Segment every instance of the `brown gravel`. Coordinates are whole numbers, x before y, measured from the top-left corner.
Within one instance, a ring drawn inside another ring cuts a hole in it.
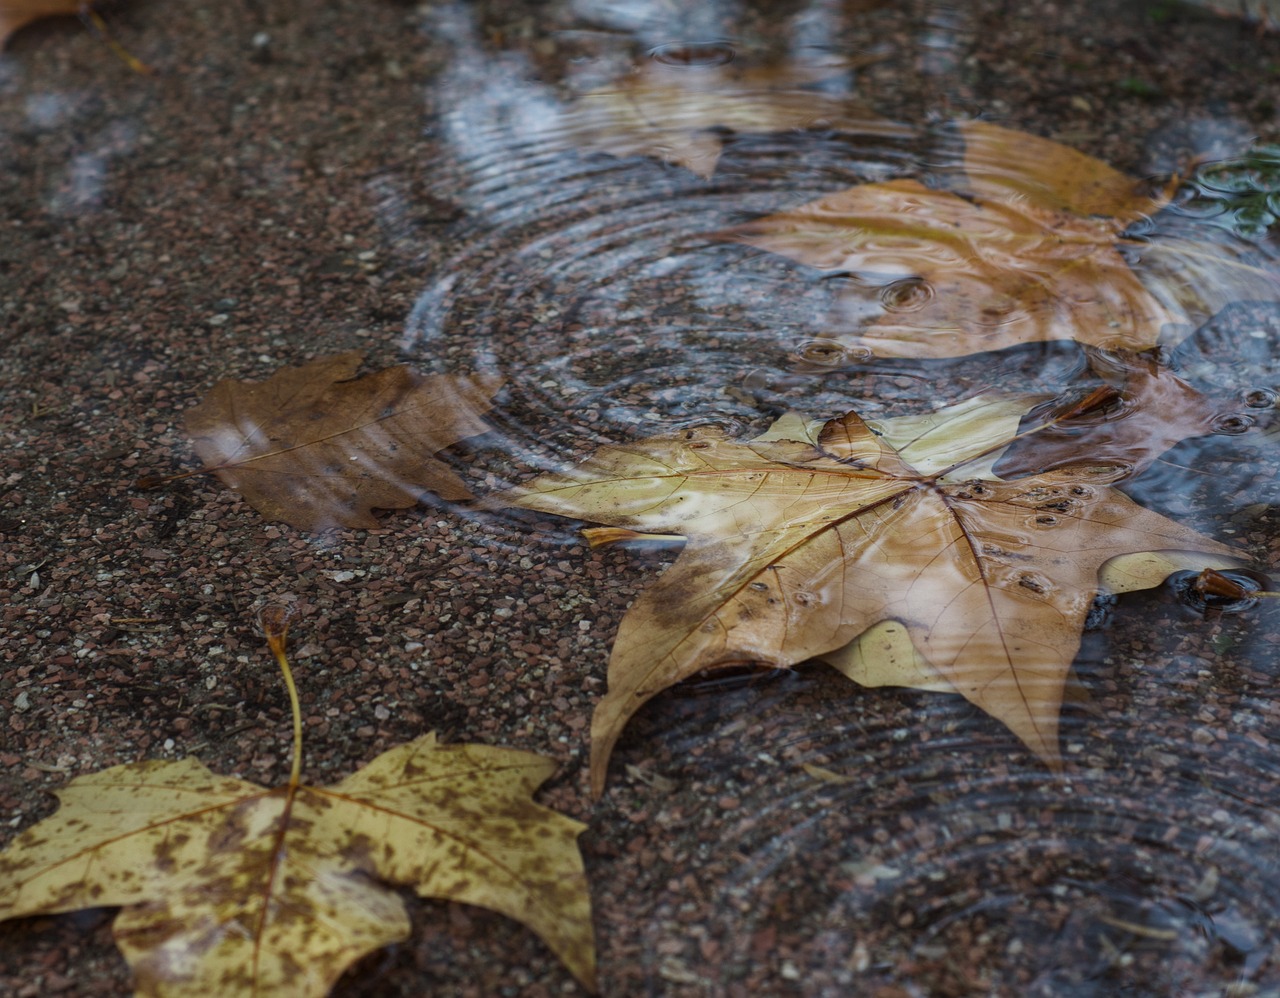
[[[735,329],[765,337],[775,321],[802,327],[806,308],[743,292],[742,315],[679,299],[658,270],[626,287],[652,296],[596,296],[583,282],[604,276],[513,161],[509,181],[479,182],[480,162],[451,146],[448,97],[475,72],[474,97],[498,69],[559,90],[586,49],[606,59],[670,41],[730,38],[746,53],[778,45],[781,24],[808,23],[834,49],[869,56],[857,89],[878,113],[917,125],[973,112],[1066,141],[1134,173],[1176,169],[1202,151],[1237,151],[1249,135],[1277,141],[1280,36],[1166,3],[758,3],[727,21],[714,5],[661,5],[632,22],[621,4],[495,2],[462,9],[385,0],[172,5],[133,0],[106,8],[113,33],[158,74],[141,78],[72,20],[26,28],[0,57],[0,798],[6,837],[53,811],[52,791],[75,775],[121,762],[197,755],[214,770],[269,782],[287,775],[288,705],[254,621],[257,606],[295,600],[305,611],[291,638],[307,733],[306,777],[329,782],[422,731],[540,751],[563,765],[540,799],[592,824],[583,842],[594,889],[603,992],[612,995],[1280,995],[1279,613],[1269,608],[1206,619],[1163,590],[1122,600],[1106,629],[1088,633],[1077,671],[1093,698],[1064,716],[1067,776],[1053,781],[994,724],[953,699],[893,690],[858,692],[825,668],[694,684],[658,698],[637,718],[614,759],[610,792],[596,805],[586,795],[587,729],[619,619],[664,554],[586,549],[568,525],[433,506],[386,517],[383,528],[314,537],[268,522],[213,480],[190,479],[144,493],[133,479],[191,465],[180,414],[221,377],[257,378],[319,354],[361,348],[374,368],[408,359],[425,367],[469,366],[487,350],[518,366],[553,324],[585,348],[563,371],[584,389],[575,402],[544,357],[528,364],[548,384],[516,382],[507,397],[510,426],[454,456],[481,492],[549,453],[581,453],[601,438],[715,416],[746,428],[782,405],[924,404],[1004,378],[1035,377],[1005,358],[799,381],[724,395],[683,351],[736,356]],[[546,996],[580,989],[528,931],[491,913],[440,902],[413,902],[414,937],[366,960],[339,984],[340,995]],[[1185,445],[1169,459],[1195,477],[1154,470],[1133,486],[1144,502],[1218,536],[1237,538],[1265,570],[1280,556],[1274,442],[1253,434]],[[0,925],[0,995],[124,995],[129,976],[110,939],[110,913],[95,911]],[[549,176],[600,168],[607,245],[666,245],[663,229],[638,231],[618,205],[680,197],[695,189],[683,172],[642,159],[617,166],[564,149],[542,163]],[[759,136],[728,144],[725,176],[772,157],[783,165],[738,210],[837,176],[841,152],[812,134],[775,148]],[[1214,356],[1221,392],[1277,382],[1276,368]],[[725,279],[778,281],[786,266],[737,252],[716,257]],[[1273,313],[1235,316],[1236,330],[1266,329]],[[665,331],[666,352],[646,353],[645,324]],[[431,312],[445,275],[463,290]],[[626,382],[629,357],[651,366]]]

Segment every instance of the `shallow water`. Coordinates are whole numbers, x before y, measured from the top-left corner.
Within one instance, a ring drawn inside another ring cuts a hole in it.
[[[118,478],[161,466],[186,445],[173,411],[227,372],[255,378],[318,351],[381,343],[420,370],[505,374],[490,432],[453,455],[481,493],[570,466],[599,448],[709,426],[749,439],[787,410],[826,420],[851,409],[880,422],[994,391],[1035,394],[1044,412],[1110,383],[1121,396],[1055,434],[1066,447],[1134,422],[1146,401],[1095,352],[1065,338],[970,355],[876,356],[865,334],[887,315],[902,326],[949,292],[902,262],[966,263],[934,211],[918,221],[934,235],[903,247],[900,232],[836,266],[806,264],[725,233],[857,185],[919,182],[960,213],[1027,178],[991,152],[969,163],[961,121],[985,119],[1109,157],[1158,196],[1172,173],[1239,156],[1270,114],[1252,100],[1259,84],[1219,66],[1212,99],[1195,93],[1204,53],[1181,51],[1182,81],[1165,69],[1160,21],[1100,2],[1056,34],[1036,34],[1036,10],[1015,5],[794,0],[764,4],[573,0],[521,6],[502,1],[401,10],[414,47],[431,53],[419,90],[382,65],[382,51],[345,52],[343,12],[321,28],[236,10],[249,26],[236,46],[190,55],[182,78],[226,116],[191,114],[186,133],[149,132],[150,91],[138,85],[104,108],[91,87],[31,95],[0,156],[17,165],[22,138],[69,132],[40,164],[41,224],[78,226],[65,258],[110,256],[79,291],[112,332],[89,346],[113,378],[67,404],[70,431],[98,446],[101,421],[158,383],[150,427],[108,425],[102,447],[152,446]],[[677,547],[586,553],[575,521],[506,510],[433,508],[388,519],[388,532],[302,540],[241,509],[222,526],[229,500],[215,486],[171,501],[51,523],[103,550],[97,583],[123,573],[159,586],[140,607],[118,594],[83,617],[193,618],[126,662],[165,676],[133,695],[66,764],[88,768],[149,717],[162,733],[136,753],[225,751],[227,766],[263,769],[212,721],[179,732],[150,698],[189,683],[195,699],[275,704],[275,686],[255,673],[258,635],[217,634],[239,665],[184,674],[178,650],[214,641],[208,620],[248,620],[253,602],[294,590],[323,608],[298,656],[311,667],[315,745],[341,748],[316,764],[346,773],[376,737],[404,739],[436,725],[456,739],[520,740],[571,761],[548,792],[592,822],[586,841],[606,995],[1244,995],[1280,989],[1280,763],[1276,754],[1280,616],[1271,602],[1206,609],[1174,584],[1095,603],[1060,733],[1066,772],[1055,777],[1005,729],[959,696],[856,686],[823,664],[702,676],[659,695],[632,720],[612,760],[608,792],[594,810],[584,791],[585,708],[602,693],[608,642],[629,597],[669,567]],[[1149,391],[1205,431],[1166,450],[1142,449],[1122,488],[1140,504],[1248,551],[1260,570],[1273,565],[1279,526],[1275,416],[1280,334],[1269,218],[1223,203],[1266,176],[1250,167],[1214,167],[1172,193],[1172,204],[1110,233],[1168,318],[1157,363],[1180,380]],[[326,146],[338,115],[314,111],[295,146],[278,143],[271,121],[313,67],[291,51],[289,32],[331,33],[327,87],[387,86],[428,130],[429,160],[406,164],[397,145]],[[258,116],[267,125],[188,183],[263,239],[189,239],[180,198],[161,227],[113,178],[130,163],[139,178],[190,148]],[[343,993],[414,993],[464,959],[427,932],[347,977]],[[333,230],[306,225],[344,201],[369,207],[383,238],[362,262]],[[66,589],[91,605],[94,586],[42,565],[21,575],[48,633]],[[540,949],[502,993],[542,995],[574,987]],[[998,286],[989,331],[1056,313]],[[135,334],[156,287],[183,289],[158,325],[198,327],[199,335]],[[1188,29],[1241,47],[1273,45],[1241,25],[1208,19]],[[411,284],[412,307],[385,304],[351,276],[365,266],[389,287]],[[494,609],[460,585],[473,561],[509,616],[461,620]],[[180,561],[139,520],[138,508],[178,530]],[[126,250],[144,236],[163,248],[143,280]],[[581,683],[572,704],[547,666],[552,654]],[[48,322],[75,352],[85,347],[79,327]],[[385,550],[403,541],[399,575],[381,574]],[[132,681],[95,674],[102,702]],[[237,570],[217,578],[202,559],[212,549]],[[967,233],[999,234],[988,216],[970,216]],[[0,245],[0,275],[28,266]],[[70,296],[48,307],[90,324]],[[216,259],[240,261],[216,280],[206,272]],[[8,944],[15,963],[38,929]],[[367,702],[409,676],[389,704]],[[1135,95],[1149,74],[1165,95]],[[257,71],[249,100],[233,87]],[[100,646],[82,656],[105,674]]]
[[[884,690],[869,697],[815,664],[786,677],[712,676],[667,692],[642,712],[613,765],[644,768],[652,751],[681,786],[670,800],[636,791],[630,803],[676,834],[673,852],[696,916],[682,918],[664,901],[637,901],[635,917],[649,920],[643,993],[739,994],[766,985],[812,996],[857,993],[1095,995],[1201,994],[1276,981],[1271,952],[1280,915],[1274,699],[1277,682],[1266,607],[1243,619],[1196,612],[1167,589],[1098,605],[1075,668],[1089,701],[1065,708],[1063,740],[1069,771],[1055,780],[959,698]],[[437,370],[496,369],[511,379],[497,431],[481,445],[516,478],[580,459],[593,448],[710,424],[749,437],[787,409],[826,419],[853,407],[870,419],[929,409],[990,389],[1066,398],[1093,382],[1080,346],[1061,340],[968,357],[874,357],[858,338],[882,316],[913,312],[948,290],[882,265],[892,246],[867,245],[856,263],[818,269],[724,238],[725,230],[849,187],[908,178],[963,193],[1037,187],[994,153],[965,160],[954,109],[936,109],[907,124],[888,121],[861,102],[858,51],[874,64],[877,50],[833,5],[788,6],[759,16],[776,32],[772,77],[755,76],[762,54],[729,31],[662,24],[642,6],[576,4],[557,29],[489,44],[479,8],[443,8],[433,15],[458,57],[438,95],[442,188],[465,216],[448,231],[452,251],[428,276],[401,345],[408,356]],[[1261,432],[1273,417],[1279,327],[1274,306],[1241,304],[1275,297],[1275,248],[1255,229],[1225,223],[1213,191],[1184,186],[1166,209],[1122,226],[1123,258],[1170,309],[1161,357],[1207,397],[1206,435],[1180,444],[1123,485],[1135,499],[1217,536],[1272,531],[1275,458]],[[925,72],[954,71],[968,20],[958,7],[931,4],[914,38]],[[915,240],[899,256],[964,265],[945,243]],[[733,800],[729,818],[702,813],[695,801],[713,792]],[[826,120],[808,125],[787,115],[808,100]],[[688,921],[695,943],[673,943],[671,923]]]

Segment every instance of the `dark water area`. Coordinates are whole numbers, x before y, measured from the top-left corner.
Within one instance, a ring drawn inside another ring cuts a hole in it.
[[[933,413],[980,396],[1021,398],[1024,429],[1102,390],[1107,401],[1005,455],[1020,476],[1102,453],[1123,493],[1141,506],[1235,548],[1252,587],[1272,586],[1280,543],[1280,284],[1277,280],[1279,37],[1239,19],[1175,4],[787,1],[772,3],[552,2],[335,5],[323,12],[179,11],[172,40],[148,43],[153,4],[120,14],[124,41],[164,69],[155,90],[38,24],[0,56],[0,162],[10,223],[0,245],[9,507],[3,522],[12,585],[3,641],[5,798],[15,830],[51,809],[43,792],[99,762],[195,751],[224,770],[273,772],[260,739],[279,713],[269,681],[252,676],[255,637],[239,623],[203,642],[235,661],[229,676],[181,650],[283,591],[315,607],[298,654],[318,683],[307,706],[319,773],[342,775],[381,747],[429,729],[558,755],[547,801],[585,820],[603,995],[1256,996],[1280,994],[1280,610],[1272,598],[1206,603],[1187,580],[1093,599],[1061,714],[1062,772],[1052,772],[1005,727],[957,694],[856,684],[820,661],[701,674],[646,702],[617,744],[601,801],[587,792],[588,726],[623,614],[678,556],[679,545],[587,548],[576,519],[434,501],[375,530],[314,538],[263,523],[212,484],[143,499],[101,468],[66,491],[78,455],[104,450],[141,472],[186,458],[179,411],[221,377],[263,378],[277,366],[348,348],[428,373],[500,373],[506,380],[485,433],[448,456],[481,496],[573,467],[598,449],[710,429],[737,441],[756,437],[787,412],[821,423],[853,410],[888,439],[895,419]],[[414,937],[358,964],[334,994],[574,995],[580,987],[524,929],[477,910],[432,901],[414,910]],[[0,965],[14,994],[127,992],[105,921],[81,917],[0,934]],[[1129,177],[1139,210],[1028,171],[1028,157],[987,127],[1058,142]],[[782,214],[785,238],[870,209],[806,206],[857,187],[885,190],[880,228],[852,246],[775,250],[760,243],[760,220]],[[958,295],[978,302],[981,337],[905,334]],[[1061,295],[1062,243],[1075,240],[1115,256]],[[171,722],[224,699],[258,728]],[[72,665],[93,678],[99,700],[92,730],[73,707]],[[1080,304],[1118,268],[1127,276],[1110,313]],[[56,420],[39,422],[49,397],[79,379]],[[1147,340],[1116,331],[1144,308]],[[111,616],[169,631],[124,636]],[[194,691],[179,704],[164,688],[173,674]],[[20,538],[41,521],[48,555]],[[148,684],[132,694],[117,659]]]

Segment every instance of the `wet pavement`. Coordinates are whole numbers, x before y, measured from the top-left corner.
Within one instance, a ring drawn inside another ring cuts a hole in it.
[[[140,0],[103,10],[116,38],[156,73],[138,76],[73,19],[31,25],[0,56],[0,557],[0,805],[13,832],[53,810],[52,791],[72,776],[118,762],[197,755],[214,770],[271,782],[287,775],[288,709],[254,619],[262,602],[293,599],[305,608],[293,636],[312,781],[333,780],[422,731],[544,752],[563,764],[541,800],[591,823],[583,843],[593,887],[605,995],[1264,995],[1278,989],[1277,610],[1205,615],[1166,587],[1100,607],[1075,666],[1087,696],[1063,714],[1064,776],[1055,779],[1005,730],[957,697],[854,686],[827,667],[693,682],[654,699],[627,728],[599,804],[587,792],[588,729],[619,620],[673,552],[586,548],[573,522],[430,503],[368,530],[313,536],[267,521],[211,478],[141,492],[134,479],[193,466],[181,415],[223,377],[256,379],[324,353],[363,349],[369,370],[406,362],[428,372],[497,371],[509,380],[488,433],[450,456],[478,494],[617,443],[708,425],[750,437],[787,409],[826,419],[854,406],[870,419],[920,412],[991,388],[1056,394],[1098,378],[1069,342],[948,360],[872,359],[830,334],[858,283],[716,235],[853,185],[916,178],[955,189],[954,121],[975,117],[1057,140],[1137,178],[1192,170],[1198,159],[1241,155],[1253,137],[1275,143],[1280,36],[1175,4],[802,2],[680,5],[661,2],[224,4],[172,8]],[[1276,569],[1276,308],[1253,286],[1195,314],[1167,360],[1223,413],[1253,422],[1179,444],[1124,487],[1140,503],[1242,549],[1262,572]],[[423,901],[409,941],[369,958],[343,980],[336,994],[574,994],[578,985],[525,929],[482,911]],[[128,972],[111,943],[108,912],[0,926],[0,991],[17,995],[128,993]],[[1191,209],[1166,223],[1169,236],[1213,241]],[[1160,273],[1168,285],[1205,286],[1186,260]]]

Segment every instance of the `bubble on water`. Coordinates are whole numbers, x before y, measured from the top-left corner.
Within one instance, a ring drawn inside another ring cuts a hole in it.
[[[1258,409],[1275,408],[1279,397],[1276,391],[1268,388],[1259,388],[1245,391],[1242,395],[1242,400],[1247,407]]]
[[[1245,433],[1257,423],[1255,417],[1246,413],[1223,413],[1215,416],[1211,422],[1212,431],[1219,434],[1235,435]]]
[[[823,339],[805,341],[795,348],[792,354],[795,358],[806,363],[824,367],[832,367],[845,362],[847,357],[845,349],[836,341]]]

